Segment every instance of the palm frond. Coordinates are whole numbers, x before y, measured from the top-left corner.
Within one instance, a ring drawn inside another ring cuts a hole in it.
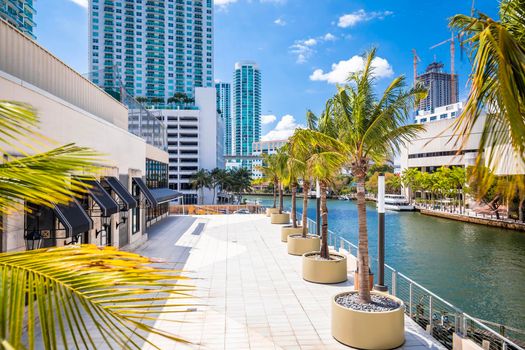
[[[8,344],[14,348],[36,349],[35,339],[38,334],[42,335],[42,344],[45,349],[68,348],[96,348],[95,338],[112,348],[125,349],[140,349],[143,342],[159,348],[147,339],[147,333],[159,334],[177,342],[185,341],[177,336],[151,326],[145,321],[152,318],[148,315],[185,312],[193,286],[179,283],[189,280],[178,272],[153,266],[154,261],[136,254],[117,250],[111,247],[100,248],[92,245],[53,248],[5,254],[0,255],[0,334],[0,343]]]

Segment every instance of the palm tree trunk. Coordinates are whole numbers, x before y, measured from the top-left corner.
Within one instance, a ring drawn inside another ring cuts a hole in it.
[[[321,196],[320,200],[321,204],[321,219],[322,223],[321,228],[321,249],[320,253],[321,257],[325,259],[329,259],[328,242],[328,222],[327,199],[327,190],[325,181],[320,181],[320,190]]]
[[[291,186],[292,194],[291,214],[292,226],[293,228],[297,228],[297,223],[296,204],[297,184],[296,182],[293,182]]]
[[[279,189],[279,214],[282,214],[283,210],[283,194],[282,183],[279,183],[278,187]]]
[[[302,226],[302,234],[303,238],[306,238],[308,231],[307,217],[308,201],[308,194],[310,186],[309,182],[303,180],[303,205]]]
[[[275,178],[274,180],[273,193],[273,207],[271,208],[276,208],[276,197],[278,182]]]
[[[525,222],[524,213],[525,197],[523,198],[521,198],[519,203],[518,210],[518,215],[519,221],[524,222]]]
[[[358,176],[357,187],[358,226],[358,267],[359,289],[359,295],[361,303],[370,303],[371,299],[369,285],[369,266],[368,243],[365,193],[365,175],[363,171],[363,175]]]

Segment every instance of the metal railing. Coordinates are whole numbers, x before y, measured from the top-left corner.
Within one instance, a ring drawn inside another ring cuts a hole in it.
[[[453,333],[472,340],[486,350],[525,350],[525,331],[515,328],[488,321],[481,320],[471,316],[452,304],[387,264],[385,264],[385,284],[390,286],[390,293],[405,302],[405,314],[414,321],[448,349],[452,349]],[[336,251],[343,249],[353,256],[357,258],[358,246],[329,230],[328,231],[328,244]],[[316,234],[316,222],[308,217],[308,233]],[[371,263],[377,264],[377,259],[371,257]],[[297,216],[302,218],[302,212]]]

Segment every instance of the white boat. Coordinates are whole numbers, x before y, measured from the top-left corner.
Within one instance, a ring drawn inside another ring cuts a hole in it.
[[[400,211],[412,211],[416,208],[412,205],[411,205],[404,195],[389,194],[385,194],[385,209],[387,210]]]

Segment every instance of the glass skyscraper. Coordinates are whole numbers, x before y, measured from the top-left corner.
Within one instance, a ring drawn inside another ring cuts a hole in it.
[[[428,96],[420,100],[419,105],[419,110],[432,112],[439,107],[456,103],[459,99],[458,90],[458,78],[457,74],[453,80],[452,75],[443,71],[444,64],[433,61],[426,69],[425,73],[418,75],[417,80],[423,84],[428,90]],[[455,88],[451,85],[455,83]]]
[[[233,83],[233,105],[232,128],[232,151],[235,156],[252,156],[253,143],[260,141],[261,133],[261,74],[258,65],[253,62],[248,61],[235,63],[235,67]],[[241,165],[251,171],[251,161],[247,159],[239,158]]]
[[[119,78],[126,90],[137,98],[145,98],[158,103],[165,101],[176,93],[183,93],[189,96],[194,96],[194,87],[213,87],[213,0],[90,0],[89,9],[89,65],[92,81],[106,90],[118,93],[115,80]]]
[[[0,0],[0,17],[33,39],[36,38],[33,32],[35,25],[33,18],[35,11],[33,7],[34,0]]]
[[[232,130],[231,107],[231,84],[229,83],[219,82],[215,84],[217,96],[217,110],[221,112],[224,122],[224,155],[232,155]]]

